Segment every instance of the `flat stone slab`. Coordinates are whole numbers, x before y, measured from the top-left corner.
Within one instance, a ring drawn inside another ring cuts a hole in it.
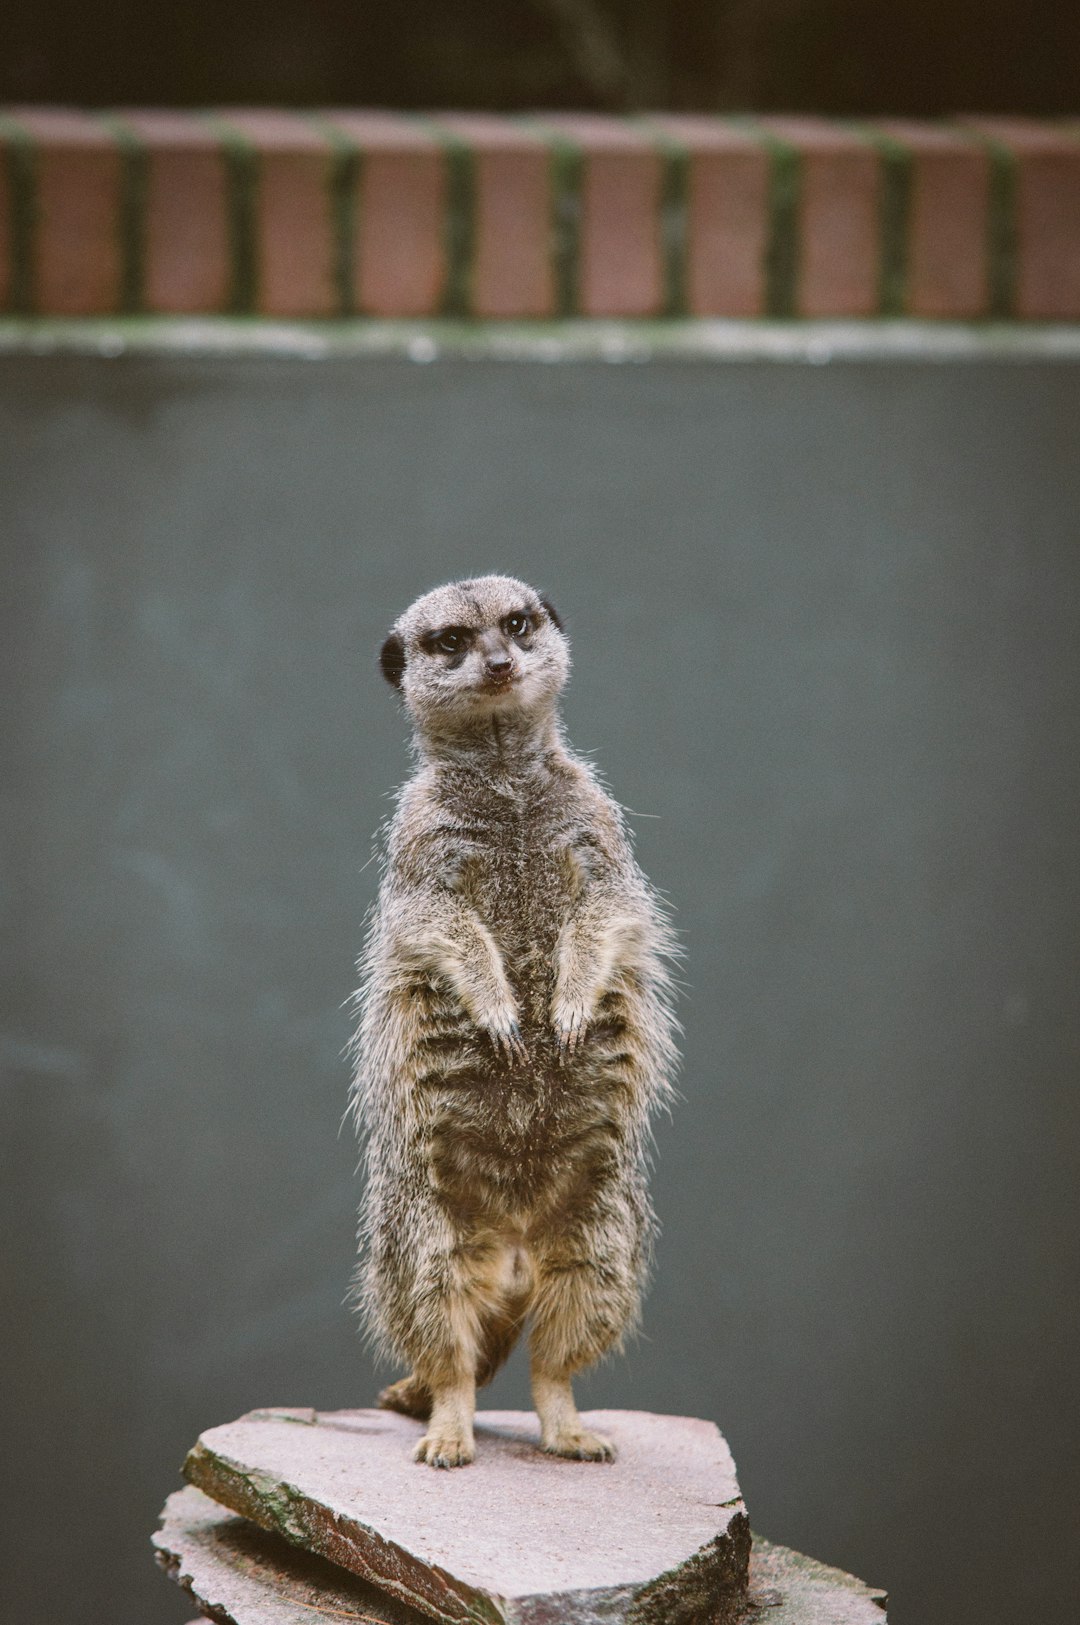
[[[213,1620],[226,1625],[326,1625],[338,1620],[365,1621],[372,1625],[424,1625],[425,1617],[385,1596],[363,1581],[228,1512],[194,1488],[186,1488],[168,1498],[154,1543],[159,1564]],[[740,1625],[885,1625],[884,1594],[840,1571],[755,1536],[750,1566],[750,1587]],[[605,1625],[614,1625],[620,1614],[606,1615]]]
[[[153,1544],[160,1567],[190,1593],[195,1603],[215,1621],[228,1621],[230,1625],[318,1625],[318,1620],[359,1619],[383,1625],[429,1625],[425,1616],[399,1603],[361,1579],[228,1512],[197,1490],[189,1487],[168,1497]]]
[[[888,1595],[843,1571],[753,1535],[749,1600],[754,1608],[754,1625],[883,1625]]]
[[[323,1413],[279,1410],[258,1412],[203,1434],[184,1465],[185,1477],[223,1506],[361,1578],[386,1596],[446,1625],[588,1625],[625,1620],[635,1625],[725,1625],[742,1611],[748,1578],[749,1527],[728,1446],[712,1422],[618,1410],[588,1413],[584,1422],[612,1439],[618,1454],[615,1463],[576,1462],[547,1456],[538,1450],[538,1424],[532,1412],[480,1412],[476,1419],[477,1459],[469,1467],[442,1472],[412,1461],[412,1450],[423,1424],[379,1409]]]

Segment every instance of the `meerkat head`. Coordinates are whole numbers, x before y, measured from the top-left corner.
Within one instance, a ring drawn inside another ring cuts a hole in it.
[[[569,646],[557,613],[533,588],[509,576],[489,575],[444,585],[417,599],[396,622],[380,653],[380,665],[386,679],[402,693],[407,708],[421,731],[453,730],[500,715],[508,718],[550,712],[565,682],[570,665]]]

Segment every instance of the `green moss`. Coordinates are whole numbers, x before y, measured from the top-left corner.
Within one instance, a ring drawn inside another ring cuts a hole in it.
[[[227,308],[232,314],[249,314],[258,308],[258,276],[256,239],[258,202],[258,158],[254,147],[244,135],[224,121],[207,114],[207,121],[221,143],[226,167],[227,206],[230,273],[230,289]]]
[[[330,143],[331,159],[328,171],[328,206],[333,236],[333,276],[338,316],[351,317],[357,313],[354,294],[356,256],[359,238],[358,199],[363,157],[355,141],[326,119],[311,115],[310,124]]]
[[[120,118],[100,114],[101,121],[117,142],[121,160],[121,178],[118,228],[122,260],[120,308],[126,314],[140,313],[145,306],[145,204],[147,180],[147,157],[144,145],[136,133]]]
[[[445,317],[467,318],[472,308],[472,281],[475,246],[475,162],[471,145],[433,119],[422,117],[421,122],[438,141],[443,151],[447,177],[444,225],[444,246],[446,269],[440,313]]]
[[[989,223],[988,259],[989,263],[989,308],[992,318],[1005,319],[1015,314],[1016,302],[1017,235],[1016,214],[1016,160],[1011,150],[1001,143],[989,139],[987,144],[990,160]]]
[[[10,218],[9,225],[11,282],[9,304],[12,311],[30,315],[35,309],[33,246],[36,223],[36,186],[34,145],[29,133],[8,116],[0,114],[0,137],[4,142],[4,159],[7,170]]]
[[[687,313],[687,269],[689,253],[689,195],[690,161],[686,147],[644,121],[643,126],[653,132],[663,163],[663,175],[660,217],[664,266],[664,316],[671,318],[684,317]]]
[[[737,121],[759,139],[769,155],[770,164],[768,190],[768,233],[765,253],[766,315],[788,319],[798,312],[799,240],[801,193],[801,162],[794,146],[753,119]]]
[[[907,295],[912,179],[911,153],[902,143],[878,130],[863,126],[855,126],[856,131],[879,155],[882,166],[882,181],[879,221],[880,235],[878,309],[882,316],[902,316],[907,308]]]

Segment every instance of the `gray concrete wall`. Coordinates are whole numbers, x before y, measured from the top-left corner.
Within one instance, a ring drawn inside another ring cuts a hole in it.
[[[756,1529],[890,1587],[897,1625],[977,1625],[1064,1616],[1075,1601],[1078,952],[1080,948],[1079,368],[1075,365],[691,365],[95,360],[7,356],[0,364],[0,483],[4,544],[4,1078],[0,1103],[9,1278],[2,1573],[7,1611],[19,1625],[143,1625],[190,1615],[153,1568],[146,1537],[198,1430],[259,1404],[364,1405],[376,1382],[342,1303],[352,1260],[354,1147],[339,1133],[353,958],[375,881],[369,841],[407,767],[403,724],[373,661],[384,628],[415,592],[454,574],[505,567],[549,589],[576,643],[568,728],[633,810],[643,864],[674,902],[686,949],[684,1101],[660,1128],[655,1192],[665,1231],[642,1341],[583,1385],[587,1402],[707,1414],[729,1433]],[[525,1403],[521,1367],[511,1368],[495,1398]]]

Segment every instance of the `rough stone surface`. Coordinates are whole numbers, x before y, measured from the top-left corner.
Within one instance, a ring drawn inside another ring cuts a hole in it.
[[[188,1591],[205,1616],[228,1625],[317,1625],[318,1619],[366,1621],[374,1625],[422,1625],[425,1616],[394,1602],[363,1581],[227,1512],[196,1489],[188,1488],[169,1497],[154,1544],[161,1567]],[[751,1564],[751,1589],[739,1625],[885,1625],[884,1594],[837,1570],[755,1536]],[[606,1625],[618,1625],[620,1613],[608,1614]]]
[[[887,1600],[886,1592],[869,1586],[849,1574],[754,1535],[751,1562],[751,1585],[749,1600],[755,1625],[883,1625]]]
[[[262,1411],[203,1434],[184,1466],[190,1481],[229,1509],[354,1573],[394,1598],[439,1621],[503,1621],[526,1625],[624,1620],[630,1625],[689,1625],[698,1621],[726,1622],[740,1613],[747,1583],[749,1529],[730,1453],[712,1422],[631,1412],[589,1412],[585,1423],[612,1438],[619,1456],[613,1464],[580,1463],[542,1455],[532,1412],[488,1412],[477,1415],[477,1462],[455,1472],[434,1472],[410,1459],[422,1425],[382,1410],[344,1412]]]
[[[300,1550],[238,1516],[226,1512],[198,1490],[189,1487],[168,1497],[153,1543],[159,1565],[188,1592],[207,1617],[235,1625],[309,1625],[319,1617],[372,1620],[381,1625],[426,1625],[424,1616],[385,1595],[366,1582],[321,1558]]]

